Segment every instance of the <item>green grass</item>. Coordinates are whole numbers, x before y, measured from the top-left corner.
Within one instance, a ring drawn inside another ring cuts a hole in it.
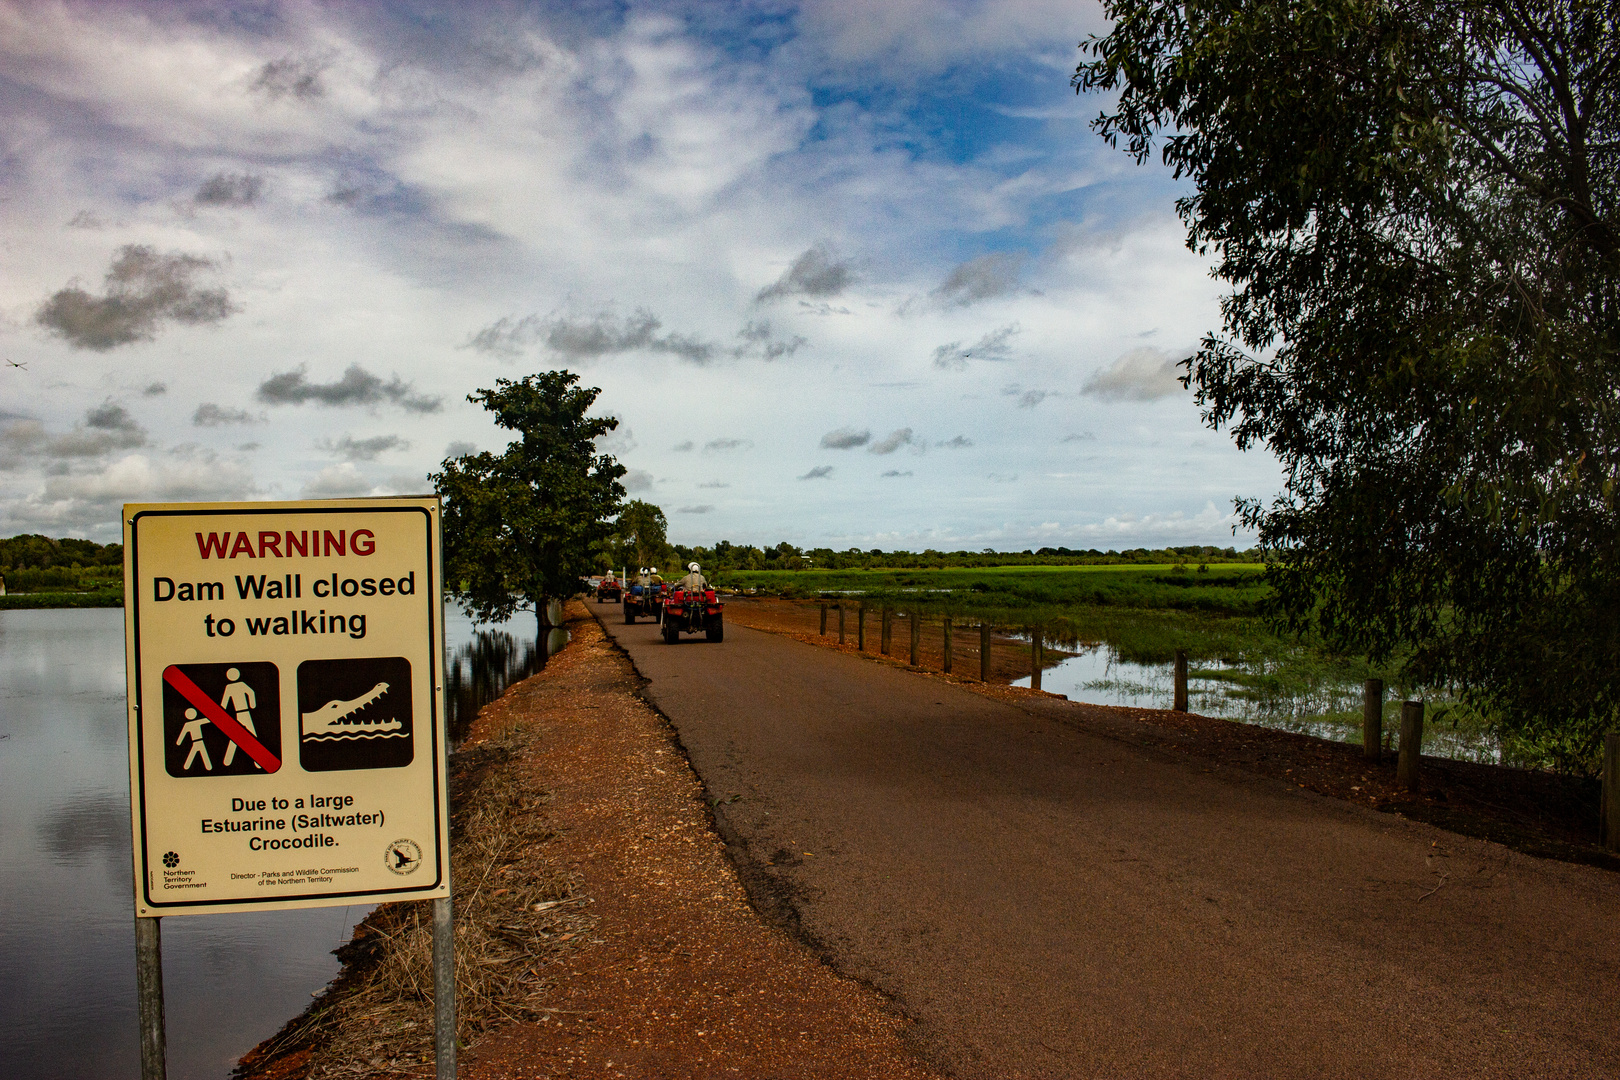
[[[102,591],[122,588],[123,576],[121,566],[61,567],[40,568],[0,566],[0,578],[4,579],[9,593]]]
[[[1032,567],[1002,567],[986,569],[805,571],[727,571],[717,576],[722,586],[793,598],[857,599],[871,607],[890,606],[936,618],[948,614],[961,623],[988,622],[1008,630],[1040,626],[1053,645],[1108,644],[1122,659],[1140,664],[1170,661],[1177,649],[1187,649],[1194,659],[1239,663],[1258,650],[1276,646],[1277,640],[1257,615],[1266,590],[1255,565],[1210,566],[1205,572],[1172,565]]]
[[[1256,616],[1266,591],[1256,564],[1215,565],[1205,570],[1162,565],[962,568],[932,570],[726,571],[716,574],[719,585],[787,597],[858,597],[870,604],[908,605],[927,612],[973,615],[1008,624],[1061,623],[1067,610],[1079,607],[1121,607]]]

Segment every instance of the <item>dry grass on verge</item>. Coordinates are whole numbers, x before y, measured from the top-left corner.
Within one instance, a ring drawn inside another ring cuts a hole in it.
[[[499,1023],[543,1017],[550,983],[545,969],[557,956],[585,942],[596,922],[574,877],[549,864],[546,847],[553,835],[544,810],[548,795],[536,786],[523,760],[535,740],[531,725],[518,723],[492,739],[459,751],[451,757],[452,855],[457,972],[458,1042],[465,1048]],[[240,1072],[246,1076],[344,1078],[431,1075],[434,1056],[431,902],[383,904],[358,927],[353,941],[337,953],[345,963],[344,974],[305,1014],[243,1060]]]

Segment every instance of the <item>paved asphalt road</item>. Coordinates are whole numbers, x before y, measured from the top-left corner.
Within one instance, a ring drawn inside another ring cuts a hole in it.
[[[925,676],[733,625],[720,645],[694,637],[669,647],[651,623],[624,626],[615,606],[594,608],[649,681],[648,696],[674,723],[762,907],[785,912],[838,969],[889,992],[912,1018],[925,1053],[960,1077],[1620,1077],[1620,877],[1603,871],[1540,860],[1256,778],[1207,774],[1073,723],[1055,721]]]

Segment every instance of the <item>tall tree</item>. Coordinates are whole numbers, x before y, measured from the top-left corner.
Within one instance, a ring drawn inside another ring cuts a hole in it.
[[[627,565],[642,566],[654,566],[668,561],[667,520],[663,511],[656,505],[640,500],[630,500],[619,514],[617,531]]]
[[[627,471],[609,455],[598,453],[594,441],[617,428],[616,418],[586,416],[601,391],[577,387],[578,376],[568,371],[550,371],[514,381],[498,379],[494,389],[480,389],[467,399],[493,411],[497,425],[520,434],[499,456],[487,452],[444,460],[441,471],[431,477],[443,501],[446,587],[472,617],[484,622],[504,621],[527,605],[534,608],[543,634],[546,600],[576,593],[581,578],[592,571],[593,552],[611,533],[624,491],[619,479]]]
[[[1110,0],[1111,32],[1088,40],[1075,89],[1119,92],[1094,128],[1144,161],[1154,150],[1195,189],[1177,203],[1192,249],[1216,256],[1215,274],[1229,284],[1222,327],[1186,363],[1208,423],[1230,428],[1239,446],[1267,445],[1286,467],[1286,491],[1271,504],[1239,503],[1270,555],[1278,614],[1296,629],[1314,628],[1342,647],[1403,661],[1412,680],[1454,685],[1516,738],[1564,768],[1586,768],[1620,708],[1620,353],[1620,4],[1615,0]]]

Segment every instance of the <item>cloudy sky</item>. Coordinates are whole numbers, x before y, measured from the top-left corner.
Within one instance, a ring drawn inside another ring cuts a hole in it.
[[[1050,0],[480,4],[476,5],[0,3],[0,536],[25,531],[114,539],[122,501],[287,498],[421,492],[443,457],[505,444],[467,393],[500,379],[565,366],[602,391],[597,408],[622,420],[608,447],[629,469],[627,487],[666,509],[673,539],[873,548],[1232,544],[1231,499],[1276,491],[1277,463],[1204,428],[1172,368],[1218,320],[1219,288],[1185,244],[1172,202],[1184,190],[1159,166],[1138,167],[1088,129],[1103,103],[1070,90],[1079,40],[1104,27],[1099,4]]]

